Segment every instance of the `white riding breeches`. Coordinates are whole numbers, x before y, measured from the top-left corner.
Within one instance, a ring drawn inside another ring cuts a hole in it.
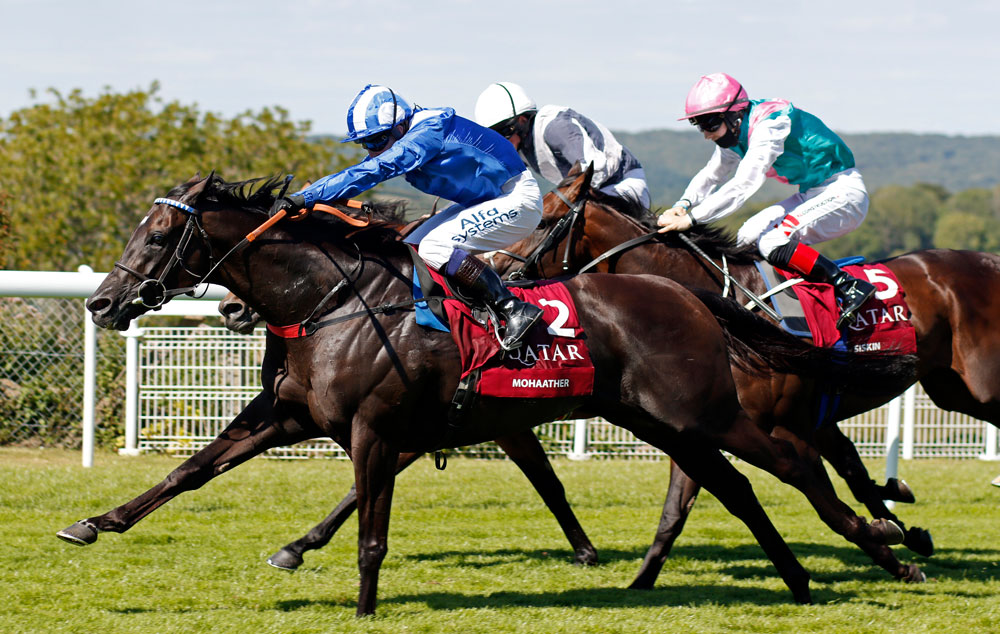
[[[519,175],[510,179],[503,187],[503,194],[497,198],[466,207],[456,204],[448,207],[433,216],[415,230],[406,240],[410,244],[419,242],[418,253],[427,264],[437,269],[448,262],[454,249],[460,249],[474,254],[506,248],[529,235],[538,225],[542,216],[542,204],[540,190],[534,177],[526,170]]]
[[[649,209],[651,204],[651,199],[643,168],[638,168],[630,171],[625,174],[622,180],[617,183],[600,188],[599,191],[614,196],[621,198],[628,198],[641,204],[645,209]]]
[[[740,244],[756,244],[759,251],[765,258],[775,249],[793,240],[810,245],[840,237],[857,228],[865,218],[869,207],[869,198],[860,172],[854,168],[839,173],[815,187],[796,194],[759,212],[746,221],[738,231],[737,240]]]

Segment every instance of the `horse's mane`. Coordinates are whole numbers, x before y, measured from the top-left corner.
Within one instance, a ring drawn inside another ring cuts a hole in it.
[[[267,216],[276,198],[277,191],[284,183],[284,177],[277,176],[254,178],[242,181],[228,182],[213,172],[198,200],[206,200],[223,207],[230,207],[257,214]],[[362,229],[350,228],[351,239],[357,242],[362,241],[377,244],[398,240],[399,236],[398,230],[403,226],[406,207],[405,201],[391,202],[364,201],[363,206],[364,215],[370,219],[370,224]],[[337,223],[341,221],[322,213],[315,212],[310,216],[313,221],[328,223]],[[169,196],[181,196],[195,183],[191,182],[179,186],[170,192]],[[357,210],[348,208],[342,205],[334,205],[349,215],[357,216]]]
[[[711,256],[716,257],[724,256],[736,263],[750,263],[762,259],[754,245],[741,245],[737,243],[734,235],[729,231],[719,227],[698,225],[684,232],[694,243]],[[592,188],[588,196],[596,203],[627,218],[648,232],[658,230],[655,214],[636,201],[609,195]],[[672,247],[688,249],[688,247],[673,234],[669,233],[664,236],[666,241]]]

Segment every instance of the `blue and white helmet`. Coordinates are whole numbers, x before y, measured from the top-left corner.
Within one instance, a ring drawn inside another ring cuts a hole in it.
[[[350,105],[347,116],[348,135],[341,142],[352,142],[387,130],[411,117],[414,109],[409,102],[386,86],[369,84],[359,93]]]

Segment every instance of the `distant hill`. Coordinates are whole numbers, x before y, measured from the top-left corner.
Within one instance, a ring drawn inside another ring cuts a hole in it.
[[[911,185],[920,181],[940,185],[952,193],[972,188],[991,188],[1000,184],[1000,137],[970,137],[903,133],[842,134],[853,152],[870,192],[886,185]],[[711,153],[713,146],[694,131],[655,130],[635,133],[616,132],[616,137],[633,151],[643,164],[654,200],[654,207],[667,206],[679,197],[690,178],[704,165]],[[428,210],[434,199],[414,190],[402,179],[395,179],[378,187],[376,195],[410,200],[414,212]],[[796,189],[770,181],[753,199],[758,201],[773,200],[787,196]]]

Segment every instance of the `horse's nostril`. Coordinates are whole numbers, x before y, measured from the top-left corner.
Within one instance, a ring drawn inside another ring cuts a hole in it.
[[[87,302],[86,307],[92,313],[100,313],[108,309],[111,304],[110,300],[104,297],[100,297],[96,298],[93,298]]]
[[[230,316],[235,315],[241,312],[242,307],[238,304],[226,304],[221,307],[220,312],[225,316]]]

